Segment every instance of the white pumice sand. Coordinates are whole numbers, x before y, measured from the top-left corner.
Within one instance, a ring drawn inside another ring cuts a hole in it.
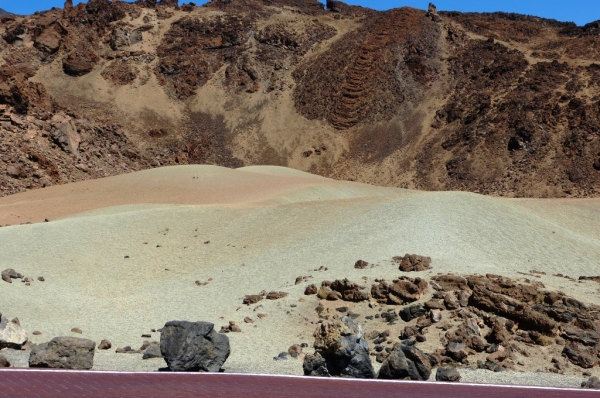
[[[294,359],[274,362],[273,358],[296,342],[312,344],[317,297],[302,295],[307,284],[342,278],[358,281],[398,277],[399,271],[390,261],[393,256],[415,253],[432,257],[432,269],[420,275],[491,273],[517,278],[532,270],[547,273],[538,279],[549,289],[560,290],[585,302],[600,303],[596,282],[579,283],[552,275],[560,273],[574,278],[600,274],[600,201],[498,199],[464,192],[419,192],[331,180],[283,168],[252,167],[233,170],[209,166],[176,166],[33,191],[0,199],[0,225],[14,224],[0,229],[0,269],[11,268],[35,279],[31,286],[16,281],[11,284],[0,281],[0,311],[10,318],[17,316],[35,344],[63,335],[113,341],[111,351],[96,353],[95,368],[102,370],[155,370],[165,365],[163,360],[142,361],[140,354],[115,354],[113,349],[129,345],[136,350],[144,340],[159,340],[160,332],[150,333],[170,320],[211,321],[217,329],[233,320],[241,327],[242,333],[229,333],[232,353],[225,365],[226,371],[267,373],[302,374],[302,362]],[[287,291],[288,297],[247,306],[241,303],[244,295],[262,291]],[[464,378],[469,381],[485,381],[490,372],[478,371]],[[361,271],[352,267],[359,258],[376,265]],[[547,375],[540,382],[551,384],[561,376]],[[297,276],[313,277],[295,286]],[[82,336],[70,332],[72,327],[82,328]],[[35,222],[27,225],[14,225],[16,220]],[[30,335],[34,329],[43,332],[38,336]],[[253,319],[253,323],[244,323],[245,316]],[[210,280],[204,287],[194,284]],[[574,385],[572,379],[560,385]],[[140,337],[149,332],[151,339]]]

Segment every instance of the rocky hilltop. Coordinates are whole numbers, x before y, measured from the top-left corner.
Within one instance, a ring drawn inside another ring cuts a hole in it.
[[[179,6],[175,0],[139,0],[135,3],[95,0],[76,6],[67,0],[64,7],[26,17],[0,14],[0,196],[34,188],[111,175],[163,165],[205,163],[234,167],[262,164],[286,166],[334,178],[426,190],[464,190],[508,197],[600,197],[600,23],[582,26],[534,17],[503,13],[477,14],[398,8],[383,13],[330,0],[325,7],[316,0],[214,0],[200,7],[190,3]]]

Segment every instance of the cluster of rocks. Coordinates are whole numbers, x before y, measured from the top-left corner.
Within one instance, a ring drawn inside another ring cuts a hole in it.
[[[160,351],[159,342],[155,341],[149,341],[145,340],[142,344],[139,349],[135,350],[130,346],[121,347],[116,349],[114,353],[140,354],[142,354],[142,359],[161,358],[162,356]],[[103,340],[98,348],[101,349],[110,349],[112,345],[107,340]]]
[[[249,305],[257,303],[265,298],[269,300],[275,300],[283,298],[289,294],[287,292],[277,291],[272,291],[267,293],[264,289],[259,294],[253,295],[246,295],[243,300],[243,304]]]
[[[3,270],[1,274],[2,280],[8,283],[12,283],[12,279],[20,279],[26,286],[30,286],[33,281],[33,277],[26,277],[11,268]],[[45,277],[41,276],[37,278],[38,281],[43,282],[45,281]]]
[[[337,300],[342,300],[352,302],[359,302],[369,300],[370,296],[368,292],[363,291],[365,287],[357,284],[346,279],[330,281],[323,281],[316,294],[320,298],[334,301]]]
[[[307,286],[305,290],[305,295],[311,295],[316,294],[319,298],[332,301],[341,300],[351,302],[359,302],[368,301],[372,299],[382,304],[391,304],[400,305],[416,301],[424,297],[428,290],[428,282],[419,277],[413,278],[403,276],[389,283],[381,279],[375,279],[377,283],[372,285],[370,292],[366,291],[366,286],[360,285],[345,279],[330,281],[323,281],[319,288],[313,284]]]
[[[241,332],[241,328],[237,325],[235,321],[229,321],[229,324],[221,327],[219,333],[240,332]],[[245,323],[249,323],[251,322],[247,322]],[[250,321],[252,322],[251,318]]]
[[[562,374],[571,364],[586,370],[600,365],[600,306],[585,304],[560,292],[548,291],[542,283],[527,279],[519,281],[492,274],[483,275],[459,276],[450,274],[433,276],[429,283],[420,278],[401,277],[389,284],[382,280],[373,285],[370,297],[383,305],[401,305],[401,309],[380,307],[378,314],[365,316],[367,320],[380,319],[391,325],[404,324],[395,337],[390,330],[365,332],[352,316],[330,315],[330,311],[324,311],[325,301],[316,308],[320,319],[315,335],[315,353],[307,355],[304,360],[305,375],[321,376],[376,377],[370,364],[370,355],[382,365],[377,378],[409,378],[415,380],[424,380],[430,377],[432,368],[438,367],[436,380],[455,381],[461,378],[455,368],[462,366],[471,366],[494,371],[515,370],[532,356],[551,355],[546,371]],[[320,299],[353,301],[355,291],[362,292],[365,288],[345,280],[324,283],[318,291]],[[429,339],[435,347],[438,338],[440,348],[424,354],[418,347]],[[369,341],[373,348],[373,352],[369,352]],[[372,299],[368,307],[374,308]]]
[[[331,320],[321,323],[315,331],[314,354],[306,355],[303,364],[304,375],[326,377],[333,376],[361,378],[428,380],[433,369],[439,362],[436,356],[427,354],[413,345],[404,342],[395,344],[389,351],[389,355],[383,363],[377,375],[374,369],[370,357],[369,345],[360,324],[346,316],[341,317],[336,315]],[[461,377],[455,369],[440,368],[437,374],[438,380],[453,381],[458,381]]]
[[[438,15],[437,8],[433,3],[429,3],[428,7],[428,11],[426,15],[429,18],[434,22],[443,22],[442,18]]]

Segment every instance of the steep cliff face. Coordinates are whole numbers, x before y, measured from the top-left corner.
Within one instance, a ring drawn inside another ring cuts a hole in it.
[[[511,14],[464,14],[403,8],[380,12],[328,0],[326,7],[316,0],[214,0],[201,7],[169,1],[140,0],[134,3],[91,0],[86,3],[24,17],[0,15],[0,91],[1,117],[0,196],[42,186],[167,164],[209,163],[234,167],[256,164],[284,165],[332,177],[382,185],[441,190],[466,190],[502,196],[581,197],[600,196],[600,47],[597,22],[582,26]],[[76,149],[61,142],[54,118],[67,116],[83,146]],[[34,144],[43,146],[43,157],[30,155]]]

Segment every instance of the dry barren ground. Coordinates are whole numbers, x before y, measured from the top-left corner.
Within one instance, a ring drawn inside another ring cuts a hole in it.
[[[234,170],[210,166],[176,166],[32,191],[0,199],[0,225],[13,224],[0,228],[0,269],[11,268],[35,280],[29,287],[22,283],[0,283],[0,300],[5,316],[18,316],[25,330],[43,332],[31,338],[35,344],[60,335],[69,335],[72,327],[82,328],[83,336],[97,341],[108,337],[115,347],[142,345],[141,335],[159,328],[167,321],[177,319],[211,321],[218,328],[233,319],[243,331],[229,334],[233,351],[225,367],[228,371],[301,374],[302,366],[297,360],[273,361],[273,357],[295,343],[312,343],[317,297],[302,295],[307,284],[346,277],[370,285],[375,278],[394,279],[400,273],[390,260],[394,256],[415,253],[432,257],[432,269],[419,274],[426,277],[441,273],[474,274],[492,273],[520,279],[531,270],[546,273],[538,278],[549,289],[560,290],[584,302],[598,303],[598,285],[593,281],[580,282],[553,276],[560,273],[576,279],[582,275],[597,275],[600,264],[600,200],[542,200],[502,199],[461,192],[422,192],[335,181],[288,169],[275,167],[251,167]],[[143,361],[138,355],[105,353],[96,354],[96,369],[155,370],[165,365],[162,360]],[[523,374],[520,383],[578,385],[582,376],[567,378]],[[243,296],[264,291],[287,291],[288,297],[251,306],[242,305]],[[487,381],[491,372],[465,372],[465,379]],[[360,258],[375,266],[360,271],[352,266]],[[297,276],[308,276],[307,281],[294,285]],[[379,326],[366,321],[365,331]],[[248,316],[254,323],[242,322]],[[151,333],[155,341],[160,333]]]

